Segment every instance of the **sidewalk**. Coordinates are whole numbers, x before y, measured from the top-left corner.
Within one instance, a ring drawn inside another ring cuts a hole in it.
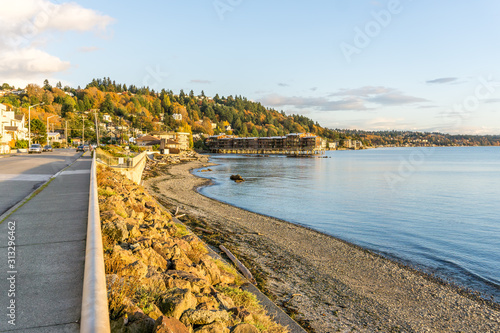
[[[0,225],[0,332],[79,332],[83,278],[90,178],[91,157],[86,154],[70,167],[57,176],[43,191],[26,203]],[[9,237],[15,237],[15,249],[9,247]],[[15,261],[7,261],[15,256]]]

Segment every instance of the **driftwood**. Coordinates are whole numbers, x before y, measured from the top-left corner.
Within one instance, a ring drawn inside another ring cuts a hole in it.
[[[222,245],[218,246],[231,260],[238,268],[242,273],[251,283],[256,284],[256,282],[251,273],[232,253],[226,248]]]
[[[187,214],[182,214],[178,215],[175,215],[175,219],[176,217],[177,219],[182,217],[186,215]]]
[[[213,234],[213,232],[206,229],[200,227],[196,227],[195,229],[209,234]]]
[[[175,217],[177,215],[179,210],[179,206],[178,205],[174,214]]]

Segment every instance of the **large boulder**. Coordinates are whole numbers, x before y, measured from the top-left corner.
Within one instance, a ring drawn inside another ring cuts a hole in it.
[[[253,318],[252,314],[247,310],[243,307],[234,307],[230,309],[229,310],[229,311],[234,317],[239,319],[244,322],[248,322],[252,320]]]
[[[238,183],[240,182],[244,182],[245,181],[241,175],[237,174],[236,175],[232,175],[231,174],[230,179]]]
[[[228,328],[223,324],[219,322],[214,322],[214,323],[197,328],[194,332],[195,333],[228,333],[230,332]]]
[[[153,333],[189,333],[189,329],[181,322],[178,319],[161,316],[156,320],[155,325],[153,331]]]
[[[227,323],[230,319],[230,316],[228,312],[223,310],[222,311],[214,310],[201,310],[189,309],[184,312],[179,320],[186,325],[206,325],[215,322]]]
[[[135,276],[139,278],[145,278],[148,272],[148,266],[143,263],[142,261],[138,260],[136,260],[136,261],[126,266],[122,269],[121,274],[126,275],[131,275]]]
[[[215,285],[220,283],[221,281],[221,273],[219,268],[215,263],[214,261],[208,258],[202,258],[200,261],[200,267],[204,272],[206,276],[210,278],[211,285]]]
[[[259,330],[254,326],[250,324],[246,323],[241,323],[237,325],[232,329],[231,333],[259,333]]]
[[[154,266],[162,269],[163,270],[167,269],[168,265],[169,265],[167,260],[166,260],[152,248],[147,248],[137,251],[137,255],[142,258],[143,262],[147,265],[150,266]]]
[[[154,328],[155,322],[156,321],[148,316],[144,315],[144,316],[137,320],[132,322],[130,322],[126,325],[127,331],[127,333],[135,333],[152,332]]]
[[[169,270],[165,272],[165,282],[167,285],[169,281],[168,277],[171,277],[175,279],[179,279],[187,281],[190,283],[191,287],[190,289],[194,292],[200,292],[200,290],[211,285],[207,279],[193,273],[185,271],[173,270]]]
[[[168,241],[169,242],[159,243],[157,242],[153,244],[153,249],[165,259],[168,260],[180,259],[189,260],[182,249],[176,244],[172,242]]]
[[[235,307],[234,301],[229,297],[221,293],[217,293],[216,292],[215,297],[224,310],[228,310]]]
[[[192,309],[196,308],[197,301],[195,296],[191,292],[189,289],[174,289],[170,290],[161,298],[159,306],[160,310],[168,317],[172,317],[178,319],[181,317],[182,313],[188,309]]]
[[[116,244],[113,248],[112,257],[111,259],[116,267],[118,268],[122,268],[137,261],[137,259],[132,253],[132,252],[124,249],[120,246]]]
[[[115,219],[114,221],[106,223],[102,225],[102,233],[107,236],[112,240],[116,242],[122,242],[129,237],[129,234],[126,223],[123,220],[119,219]]]

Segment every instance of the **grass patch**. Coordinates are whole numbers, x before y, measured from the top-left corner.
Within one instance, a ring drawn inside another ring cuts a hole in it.
[[[227,286],[221,287],[221,286],[215,287],[218,291],[231,298],[236,306],[242,306],[250,312],[252,313],[252,320],[248,322],[254,325],[260,332],[273,333],[288,333],[287,329],[273,321],[272,317],[268,316],[265,310],[252,293],[240,289]]]
[[[174,235],[176,237],[181,238],[185,236],[190,235],[190,233],[187,229],[185,225],[181,224],[176,224],[176,229],[177,229]]]
[[[133,298],[135,294],[135,291],[139,288],[140,284],[139,280],[133,277],[123,277],[119,275],[107,283],[108,297],[108,307],[111,321],[117,319],[125,315],[126,305],[127,301]]]
[[[98,194],[99,196],[110,197],[116,195],[117,193],[110,188],[108,186],[106,189],[100,188],[98,188]]]
[[[200,242],[193,242],[195,243],[191,244],[191,248],[190,250],[186,252],[187,257],[192,261],[197,264],[199,263],[201,258],[205,255],[208,254],[208,251],[204,244]]]
[[[234,276],[236,278],[235,279],[234,283],[239,286],[243,284],[244,280],[235,267],[224,262],[222,260],[216,259],[214,261],[218,268],[222,271],[224,271]]]
[[[154,310],[154,305],[158,305],[158,304],[166,290],[161,287],[161,282],[156,282],[154,283],[150,283],[146,285],[141,285],[137,290],[133,299],[135,304],[143,310],[146,315],[147,315]]]

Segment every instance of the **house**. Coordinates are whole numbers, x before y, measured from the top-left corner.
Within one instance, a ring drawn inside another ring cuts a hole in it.
[[[62,143],[61,134],[57,132],[50,132],[48,133],[49,143],[52,144],[55,142],[57,142]]]
[[[169,140],[167,139],[173,140],[178,142],[180,151],[181,150],[189,150],[190,148],[189,143],[190,145],[190,138],[191,134],[186,132],[155,132],[155,136],[161,139],[164,139]]]
[[[10,153],[10,149],[14,144],[16,140],[24,140],[28,139],[28,130],[25,126],[25,117],[21,114],[17,114],[13,111],[7,111],[7,107],[3,104],[0,104],[0,153]]]
[[[145,135],[136,139],[137,145],[140,146],[152,146],[158,144],[160,144],[161,140],[160,138],[149,135]]]
[[[111,122],[112,120],[110,115],[106,114],[104,114],[103,117],[103,121],[106,122]]]
[[[355,149],[359,149],[363,148],[363,145],[361,141],[357,140],[355,141],[353,141],[353,148]]]
[[[179,121],[183,120],[182,119],[182,114],[175,113],[171,116],[173,116],[174,120]]]

